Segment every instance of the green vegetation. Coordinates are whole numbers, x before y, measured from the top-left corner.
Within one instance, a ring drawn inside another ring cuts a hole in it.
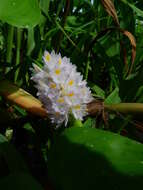
[[[142,184],[143,170],[143,145],[137,142],[113,133],[97,129],[90,128],[86,128],[73,127],[69,129],[66,129],[64,133],[57,139],[49,156],[49,171],[51,178],[58,189],[64,190],[69,189],[69,190],[76,189],[74,190],[83,189],[94,189],[95,187],[102,190],[111,188],[120,190],[125,189],[131,189],[140,188]]]
[[[10,189],[17,189],[21,190],[26,189],[50,189],[50,181],[52,174],[52,170],[56,173],[53,186],[58,184],[60,179],[63,189],[77,189],[72,187],[70,175],[75,177],[82,166],[83,171],[86,171],[89,164],[91,169],[95,169],[94,173],[89,171],[84,180],[80,178],[72,178],[78,182],[78,189],[84,189],[89,182],[89,175],[93,179],[101,177],[101,173],[104,169],[107,179],[111,177],[110,170],[112,170],[112,176],[115,180],[113,186],[109,183],[106,189],[112,189],[117,185],[121,189],[137,189],[142,188],[142,182],[139,177],[143,175],[142,161],[142,145],[137,142],[143,143],[143,124],[142,120],[143,110],[143,21],[143,10],[141,1],[125,0],[41,0],[0,0],[0,167],[1,171],[0,178],[0,188],[5,190]],[[55,140],[65,129],[64,125],[57,129],[49,120],[41,102],[37,99],[34,84],[31,80],[31,70],[33,62],[40,67],[42,66],[42,58],[44,50],[60,52],[62,55],[70,58],[72,63],[76,65],[78,70],[83,76],[91,90],[95,101],[88,105],[88,109],[89,115],[81,122],[70,118],[67,128],[74,127],[64,132],[68,137],[71,142],[56,144],[57,140]],[[59,165],[56,167],[57,162],[65,163],[70,155],[65,155],[64,149],[68,150],[68,146],[74,151],[70,152],[77,155],[74,158],[78,160],[75,171],[75,167],[72,163],[68,163],[72,170],[65,166],[62,172],[58,170]],[[83,162],[80,154],[80,150],[76,150],[78,146],[90,143],[95,143],[96,148],[88,150],[89,146],[84,149],[89,158]],[[60,160],[54,157],[52,161],[49,153],[53,147],[53,143],[55,151],[59,146],[62,152]],[[104,138],[111,142],[113,146],[110,155],[107,151],[110,147]],[[65,172],[68,170],[69,177],[66,182]],[[110,168],[106,165],[110,162],[114,164]],[[98,163],[99,169],[94,166],[94,162]],[[84,130],[87,130],[87,138],[85,138]],[[103,185],[106,179],[102,179],[101,185]],[[99,187],[101,184],[90,184]],[[136,161],[140,161],[140,165],[136,164]],[[110,169],[105,171],[104,167]],[[131,162],[133,167],[129,167]],[[127,181],[129,179],[129,183],[123,183]],[[76,129],[77,125],[81,128]],[[95,175],[98,171],[99,176]],[[80,140],[77,136],[81,136]]]

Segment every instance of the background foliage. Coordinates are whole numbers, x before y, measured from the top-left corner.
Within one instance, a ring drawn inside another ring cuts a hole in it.
[[[106,0],[50,0],[22,0],[0,0],[0,79],[5,78],[14,83],[28,92],[36,96],[36,92],[30,79],[31,75],[30,69],[33,62],[42,67],[42,56],[45,49],[49,51],[54,50],[70,58],[73,64],[77,65],[77,69],[81,72],[88,83],[96,99],[104,102],[110,104],[125,102],[138,102],[143,103],[143,45],[143,11],[141,1],[125,0],[108,1]],[[60,133],[61,129],[55,130],[48,120],[29,114],[21,108],[8,102],[1,95],[0,100],[0,161],[6,164],[7,171],[2,163],[0,166],[2,172],[0,180],[0,184],[6,184],[6,181],[15,179],[15,159],[17,163],[16,149],[22,156],[29,167],[30,171],[39,181],[45,188],[47,182],[47,165],[48,151],[53,141],[55,135]],[[125,116],[117,112],[113,114],[105,113],[92,118],[88,116],[83,123],[83,126],[94,127],[110,130],[137,140],[143,142],[142,132],[143,132],[141,116]],[[16,172],[23,171],[19,178],[23,178],[33,184],[35,190],[35,181],[30,175],[26,166],[22,163]],[[3,147],[6,143],[6,155],[4,155]],[[9,155],[16,157],[8,160]],[[12,169],[10,165],[11,160],[13,160]],[[7,141],[13,143],[12,147]],[[19,161],[23,163],[21,156]],[[10,90],[7,85],[6,91]]]

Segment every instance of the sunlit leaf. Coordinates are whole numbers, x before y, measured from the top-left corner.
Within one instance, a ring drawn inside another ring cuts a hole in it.
[[[131,3],[126,0],[121,0],[122,2],[129,6],[132,10],[138,14],[138,16],[139,16],[143,17],[143,11],[135,6],[135,5]]]
[[[97,94],[97,96],[98,96],[104,99],[105,98],[105,94],[104,90],[102,90],[99,86],[95,85],[92,87],[93,92]]]
[[[38,24],[38,23],[40,19],[40,10],[38,5],[38,1],[36,0],[0,0],[0,19],[4,22],[8,22],[6,23],[10,24],[14,26],[21,27],[32,27]]]
[[[49,174],[54,183],[58,189],[69,190],[76,190],[83,189],[81,190],[94,189],[98,189],[102,190],[109,189],[116,189],[118,186],[118,190],[127,189],[139,189],[143,185],[143,181],[141,180],[143,176],[143,168],[142,161],[143,149],[143,145],[137,142],[113,133],[93,128],[86,128],[75,127],[65,130],[63,133],[56,141],[49,154],[48,167],[49,165]]]
[[[121,101],[121,100],[119,96],[119,89],[117,88],[115,88],[113,92],[105,99],[105,103],[109,104],[120,103]]]

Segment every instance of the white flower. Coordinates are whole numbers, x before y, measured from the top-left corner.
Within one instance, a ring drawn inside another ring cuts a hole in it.
[[[76,119],[78,119],[82,120],[85,115],[86,117],[87,113],[87,109],[86,104],[92,101],[93,99],[91,95],[90,89],[85,85],[87,85],[80,73],[76,71],[76,66],[72,64],[68,58],[64,57],[62,58],[60,54],[56,54],[53,50],[50,55],[49,51],[48,53],[46,50],[43,57],[44,63],[43,69],[39,68],[38,66],[34,64],[33,67],[33,73],[32,80],[37,84],[35,85],[38,90],[37,94],[47,111],[49,116],[50,117],[52,122],[57,124],[58,125],[59,125],[64,122],[65,122],[65,126],[67,124],[68,120],[68,116],[72,113]]]

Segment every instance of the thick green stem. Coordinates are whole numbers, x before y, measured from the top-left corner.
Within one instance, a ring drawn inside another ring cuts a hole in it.
[[[31,56],[30,55],[35,46],[34,33],[34,28],[28,28],[28,32],[27,45],[27,56]]]
[[[20,107],[33,114],[36,115],[43,117],[45,117],[47,116],[47,112],[43,107],[42,103],[37,99],[27,92],[17,86],[6,80],[0,80],[0,95],[2,96],[8,101],[19,106]]]
[[[143,116],[143,103],[120,103],[118,104],[111,104],[107,105],[107,104],[104,105],[104,109],[107,111],[120,112],[118,113],[129,114],[133,114],[137,115],[142,114]]]
[[[28,93],[22,89],[21,89],[8,81],[4,80],[0,80],[0,95],[2,95],[7,100],[13,102],[13,103],[18,105],[24,109],[29,111],[34,114],[45,117],[47,114],[46,110],[43,107],[41,102]],[[110,104],[104,104],[103,102],[99,101],[96,101],[89,103],[88,106],[87,105],[89,115],[95,116],[102,112],[103,110],[118,113],[137,115],[143,115],[143,103],[128,103]]]
[[[103,111],[119,113],[125,114],[138,115],[143,115],[143,103],[124,103],[112,104],[108,104],[104,103],[101,101],[96,100],[92,102],[87,105],[87,107],[89,115],[95,116],[102,113]]]
[[[22,33],[22,29],[17,29],[17,43],[16,56],[16,65],[17,67],[20,63],[20,55],[21,41]],[[15,73],[15,83],[17,81],[19,70],[19,66]]]
[[[13,41],[14,31],[14,27],[9,25],[8,28],[8,33],[7,42],[7,46],[6,61],[7,63],[11,63],[12,59],[12,51]]]

